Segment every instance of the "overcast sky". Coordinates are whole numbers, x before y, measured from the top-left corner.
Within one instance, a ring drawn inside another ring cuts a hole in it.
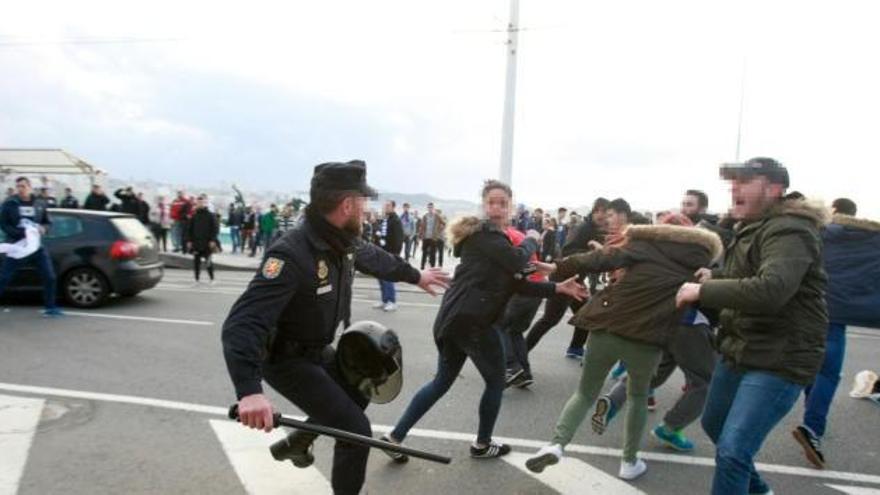
[[[314,163],[359,158],[367,160],[370,182],[383,191],[427,192],[447,198],[475,199],[482,180],[498,174],[505,63],[504,42],[508,0],[211,2],[166,2],[31,1],[8,4],[0,17],[0,147],[62,147],[109,171],[114,177],[211,184],[229,180],[250,188],[306,190]],[[875,181],[880,137],[880,35],[877,2],[653,2],[587,2],[580,0],[522,0],[513,188],[518,201],[547,207],[586,205],[597,195],[624,197],[641,210],[676,207],[684,188],[701,188],[709,192],[712,210],[726,210],[730,198],[716,171],[719,163],[735,159],[740,93],[745,72],[745,97],[741,158],[772,155],[790,168],[793,188],[826,201],[845,195],[856,200],[865,216],[880,217],[880,198]]]

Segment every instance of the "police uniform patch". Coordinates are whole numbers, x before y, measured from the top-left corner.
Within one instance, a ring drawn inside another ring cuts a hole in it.
[[[319,260],[317,266],[317,275],[320,281],[324,281],[328,278],[329,274],[329,269],[327,264],[325,260]]]
[[[282,270],[285,263],[283,260],[276,258],[272,257],[268,257],[265,261],[263,265],[262,272],[263,277],[267,279],[273,279],[277,278],[280,274]]]

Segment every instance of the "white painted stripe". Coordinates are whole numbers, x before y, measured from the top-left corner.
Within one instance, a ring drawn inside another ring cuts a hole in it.
[[[0,495],[16,495],[36,429],[43,410],[45,400],[12,396],[0,395],[0,454]]]
[[[121,315],[100,313],[69,311],[65,310],[66,315],[74,316],[124,320],[135,321],[140,321],[162,323],[183,324],[188,325],[207,326],[214,325],[213,322],[193,320],[173,319],[146,317],[126,315]]]
[[[289,462],[279,462],[270,456],[268,445],[286,436],[282,430],[276,430],[270,433],[249,429],[230,421],[210,420],[210,424],[218,438],[229,460],[246,491],[252,495],[299,494],[306,495],[332,493],[331,486],[318,469],[313,466],[303,469],[296,468]]]
[[[228,408],[132,396],[128,396],[4,383],[0,383],[0,391],[66,397],[146,406],[222,416],[226,417]],[[860,473],[810,469],[800,467],[759,463],[757,467],[760,471],[812,478],[828,479],[862,483],[880,484],[880,476]],[[639,456],[644,459],[677,464],[713,467],[715,462],[712,458],[649,452],[640,452]],[[433,439],[472,442],[474,438],[474,433],[468,433],[423,429],[412,429],[408,435],[412,436]],[[623,455],[620,449],[571,444],[566,447],[566,452],[619,458]],[[494,437],[495,440],[515,447],[537,449],[545,445],[547,441],[504,437]],[[383,425],[373,425],[373,432],[386,433],[392,430],[393,426]],[[291,416],[302,421],[303,417]]]
[[[880,495],[880,490],[872,488],[837,485],[827,484],[826,486],[850,495]]]
[[[583,493],[592,493],[622,495],[644,495],[645,492],[639,490],[627,483],[598,469],[583,461],[569,457],[564,457],[559,464],[548,467],[540,474],[533,473],[526,468],[525,461],[531,456],[523,453],[512,452],[501,458],[521,471],[547,485],[562,494]]]

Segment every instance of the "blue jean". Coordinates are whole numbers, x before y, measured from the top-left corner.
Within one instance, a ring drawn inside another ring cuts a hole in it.
[[[451,387],[457,378],[467,358],[470,358],[485,382],[485,387],[479,406],[479,422],[477,443],[486,444],[490,442],[501,404],[505,381],[505,360],[499,331],[494,327],[490,329],[461,329],[444,338],[437,343],[439,352],[437,369],[434,379],[426,384],[418,391],[397,423],[391,435],[396,441],[402,441],[410,430]]]
[[[46,309],[56,309],[57,282],[56,277],[49,252],[45,247],[40,247],[37,251],[25,258],[21,259],[14,259],[8,256],[4,259],[0,273],[0,294],[1,296],[17,269],[27,263],[35,263],[40,274],[43,283],[44,303]]]
[[[383,280],[379,280],[379,286],[380,284],[382,303],[396,303],[396,290],[394,282],[390,281]]]
[[[824,436],[829,412],[832,401],[840,381],[846,348],[846,325],[830,323],[827,331],[825,355],[822,366],[813,384],[805,388],[805,410],[803,422],[809,428],[819,437]]]
[[[178,251],[181,250],[183,246],[183,240],[184,228],[185,226],[183,221],[175,221],[172,225],[171,232],[172,242],[174,251]]]
[[[230,234],[232,245],[232,253],[234,253],[238,250],[244,251],[241,242],[241,235],[239,226],[230,226]]]
[[[751,493],[764,493],[770,489],[756,470],[753,460],[768,435],[783,417],[791,410],[802,390],[802,386],[769,372],[736,370],[723,361],[719,361],[714,372],[702,420],[703,429],[716,446],[716,466],[711,493],[717,495],[735,495]]]

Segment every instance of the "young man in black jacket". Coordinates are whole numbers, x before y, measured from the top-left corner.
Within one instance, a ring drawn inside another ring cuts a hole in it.
[[[216,216],[207,209],[207,197],[203,194],[198,197],[196,209],[187,226],[186,245],[188,251],[193,253],[194,259],[194,272],[196,284],[200,282],[201,261],[204,257],[211,285],[214,283],[214,273],[212,255],[217,246],[217,238],[219,231],[219,223]]]
[[[396,203],[392,200],[388,200],[384,206],[384,218],[378,223],[379,227],[375,236],[381,248],[398,258],[403,244],[403,231],[402,224],[400,219],[395,211]],[[396,291],[394,282],[380,279],[379,283],[381,291],[381,302],[374,305],[374,309],[381,309],[387,312],[396,311]]]

